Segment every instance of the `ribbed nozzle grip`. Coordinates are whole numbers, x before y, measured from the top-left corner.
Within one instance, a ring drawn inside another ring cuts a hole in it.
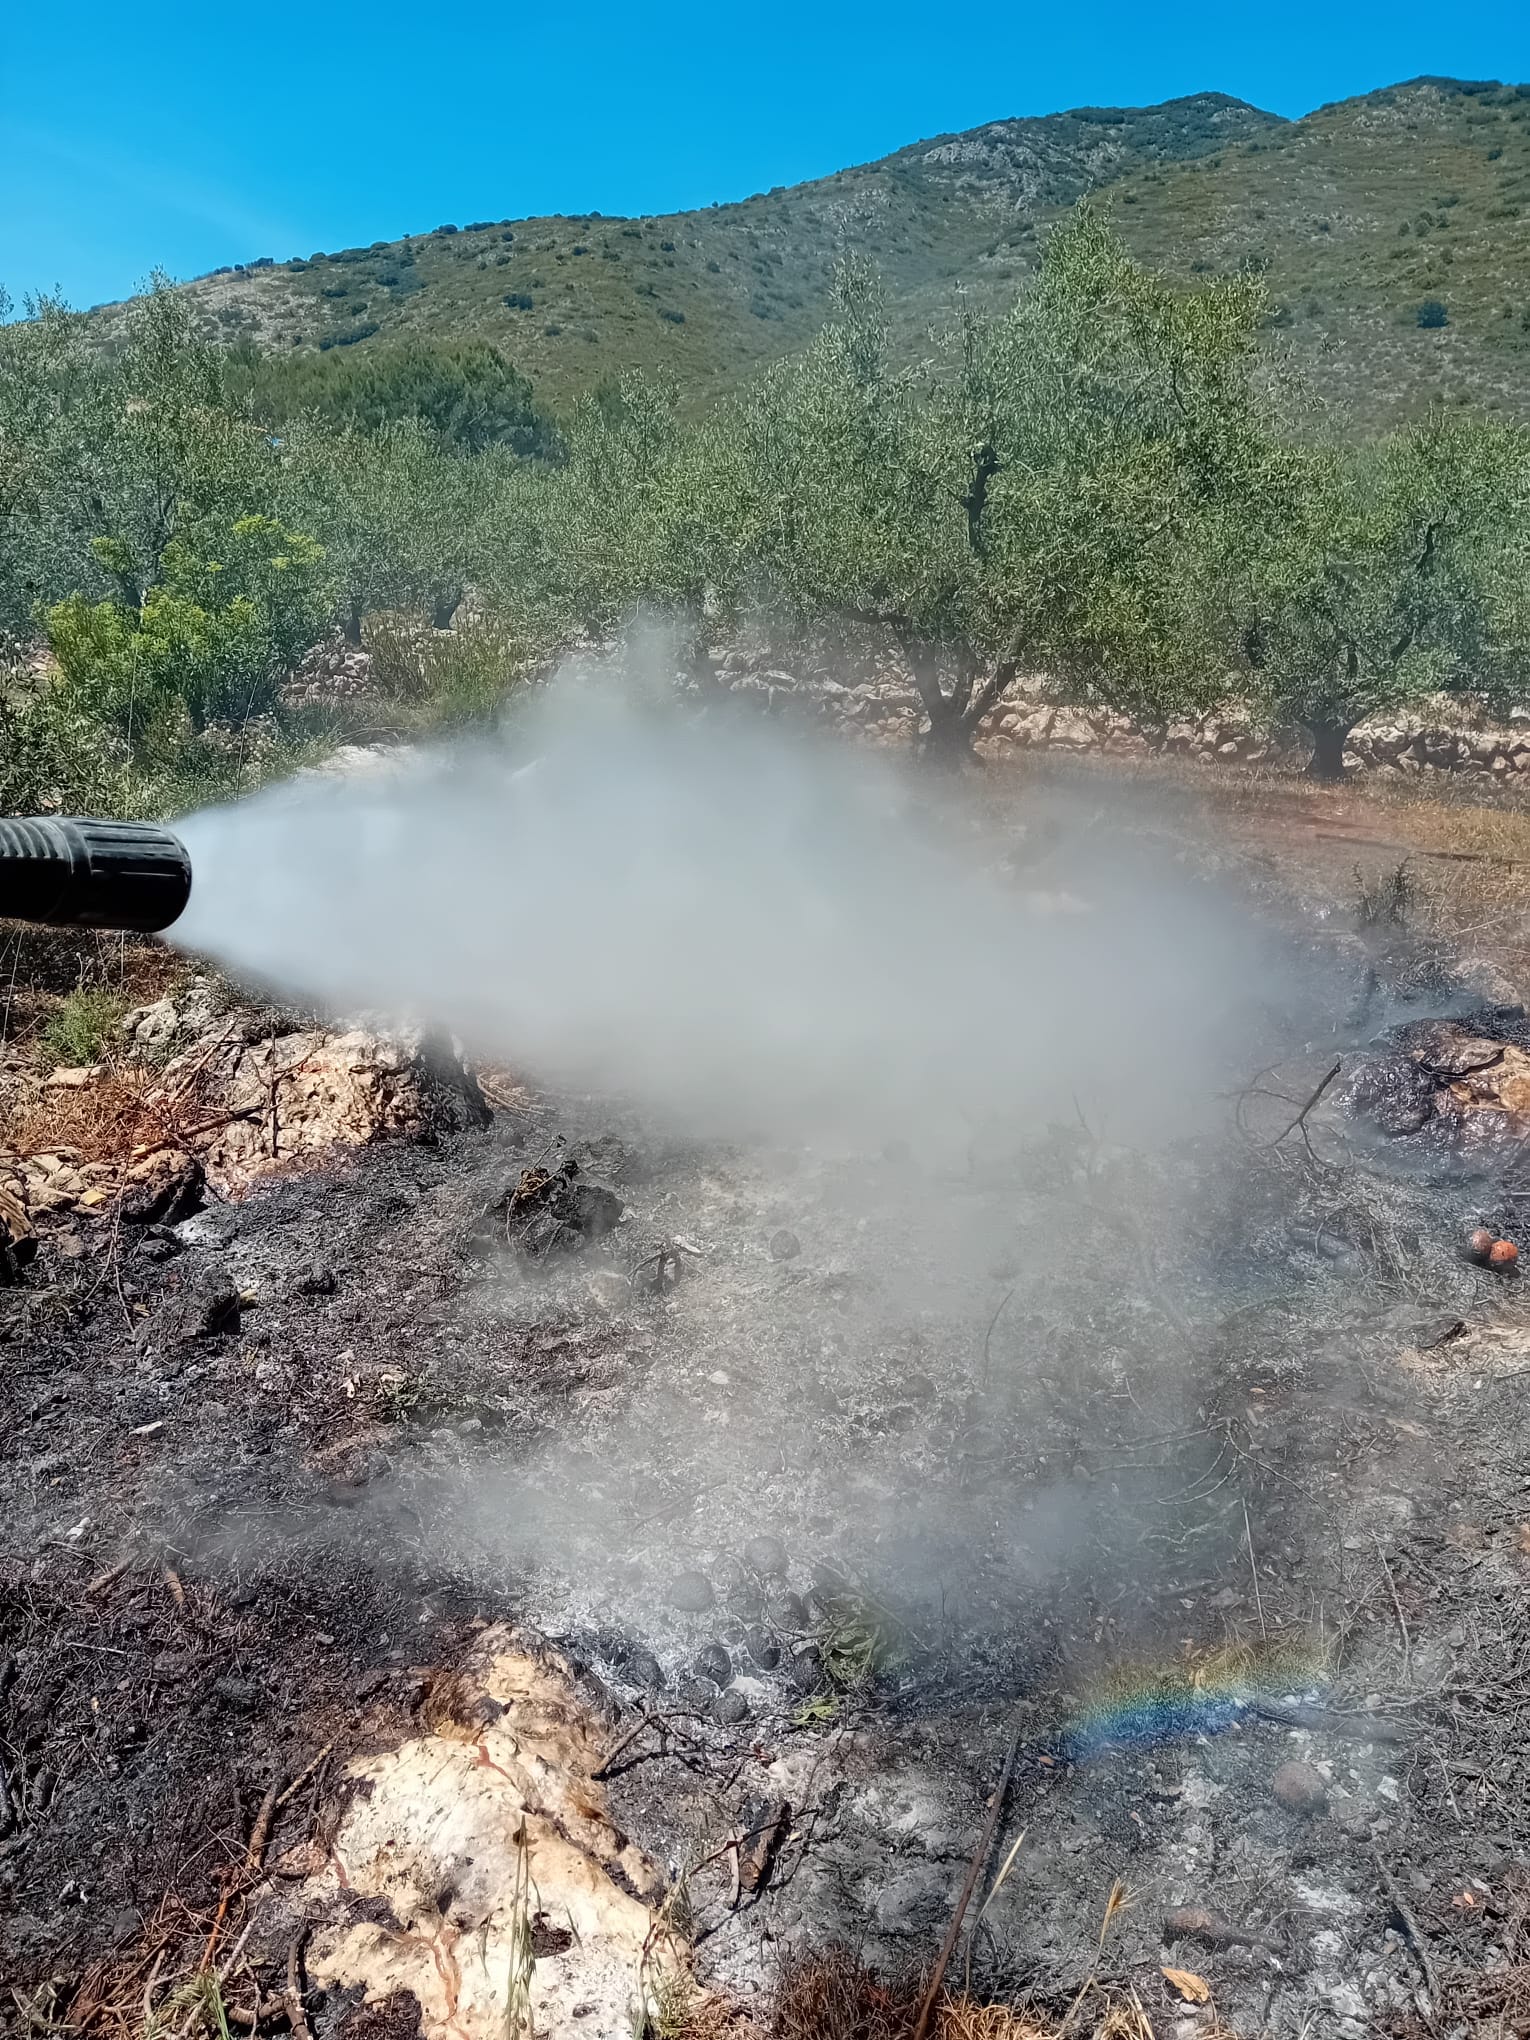
[[[0,916],[54,924],[154,932],[170,925],[184,909],[191,891],[191,865],[183,845],[170,831],[146,824],[79,818],[0,818]]]

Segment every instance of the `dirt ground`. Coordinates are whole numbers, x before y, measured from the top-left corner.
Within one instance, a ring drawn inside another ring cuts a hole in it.
[[[543,1096],[500,1078],[490,1125],[354,1150],[168,1225],[58,1214],[0,1303],[0,1408],[6,1465],[0,1583],[0,2021],[20,2032],[385,2034],[808,2032],[775,1994],[783,1966],[838,1943],[884,1980],[931,1974],[977,1852],[981,1867],[945,1980],[967,2004],[1019,2007],[1045,2031],[1400,2035],[1530,2032],[1530,1473],[1530,1327],[1521,1284],[1463,1253],[1475,1226],[1530,1246],[1517,1121],[1385,1116],[1398,1087],[1436,1097],[1524,1051],[1526,815],[1339,791],[1090,767],[987,777],[985,854],[1002,860],[1023,830],[1016,881],[1066,900],[1097,831],[1212,880],[1270,928],[1283,990],[1257,1002],[1197,1124],[1133,1148],[1067,1096],[1042,1134],[975,1127],[963,1150],[725,1147],[678,1139],[614,1100]],[[1404,1030],[1445,1015],[1486,1054],[1424,1065]],[[909,2031],[888,1991],[833,2032]],[[160,989],[151,951],[130,967],[144,997]]]

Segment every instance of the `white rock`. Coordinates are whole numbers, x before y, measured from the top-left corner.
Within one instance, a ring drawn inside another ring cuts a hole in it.
[[[126,1038],[140,1048],[161,1048],[173,1038],[180,1023],[180,1017],[172,1000],[167,996],[153,1003],[133,1010],[126,1015],[121,1024],[121,1031]]]

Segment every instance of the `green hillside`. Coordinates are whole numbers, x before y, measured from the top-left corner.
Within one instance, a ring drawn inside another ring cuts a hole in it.
[[[1469,403],[1496,412],[1530,414],[1530,87],[1467,86],[1425,79],[1331,106],[1198,163],[1127,176],[1113,188],[1117,221],[1138,258],[1188,277],[1253,265],[1263,269],[1276,304],[1275,320],[1317,390],[1367,424],[1385,423],[1434,401]]]
[[[214,274],[186,285],[210,333],[279,355],[344,361],[348,350],[385,354],[391,342],[494,341],[531,380],[540,402],[558,404],[630,366],[664,369],[702,398],[802,344],[821,322],[837,257],[854,249],[878,263],[908,344],[947,316],[959,285],[979,303],[1003,301],[1030,270],[1045,227],[1085,193],[1107,202],[1134,253],[1188,279],[1254,265],[1264,270],[1277,306],[1273,323],[1319,391],[1363,426],[1393,421],[1436,400],[1530,413],[1530,88],[1421,79],[1285,121],[1217,93],[1140,110],[1091,109],[991,125],[913,145],[879,162],[732,204],[641,221],[593,217],[452,223],[407,239]]]

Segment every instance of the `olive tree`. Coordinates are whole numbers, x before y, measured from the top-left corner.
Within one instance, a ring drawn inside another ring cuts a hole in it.
[[[1530,628],[1524,593],[1530,574],[1530,444],[1521,430],[1438,419],[1369,446],[1291,450],[1231,540],[1244,556],[1230,578],[1241,608],[1241,654],[1249,689],[1275,719],[1304,726],[1312,742],[1309,772],[1320,779],[1340,777],[1347,740],[1356,723],[1378,713],[1401,711],[1439,693],[1456,693],[1506,705],[1530,658]]]
[[[443,452],[427,429],[408,419],[371,432],[349,429],[336,433],[311,418],[292,427],[283,445],[283,504],[290,518],[318,535],[326,547],[339,595],[339,611],[348,643],[360,644],[364,615],[385,608],[422,607],[437,628],[447,629],[482,559],[484,523],[495,457],[458,458]]]
[[[931,752],[957,756],[1021,667],[1046,670],[1060,684],[1159,712],[1205,698],[1223,683],[1230,654],[1212,595],[1206,532],[1239,498],[1262,447],[1253,364],[1263,296],[1248,280],[1182,293],[1133,264],[1106,223],[1084,210],[1053,237],[1036,284],[999,320],[965,317],[945,357],[908,367],[894,364],[880,292],[864,267],[841,274],[837,314],[805,356],[772,372],[713,428],[707,453],[709,568],[736,591],[762,579],[805,613],[836,611],[878,621],[900,640],[928,719]]]
[[[125,334],[113,349],[88,344],[80,322],[56,304],[40,303],[0,336],[0,515],[4,521],[4,621],[14,631],[34,621],[42,609],[73,592],[110,597],[133,609],[161,579],[167,550],[174,543],[204,549],[241,516],[274,514],[277,467],[275,447],[229,400],[218,352],[198,341],[183,303],[161,280],[129,313]]]
[[[79,537],[61,532],[57,480],[62,444],[71,431],[71,414],[91,381],[91,364],[83,344],[79,321],[64,306],[46,298],[28,302],[22,318],[10,319],[11,301],[0,291],[0,632],[19,638],[29,630],[38,604],[68,591],[82,552]]]
[[[641,605],[690,615],[700,610],[707,578],[706,517],[697,469],[698,434],[681,422],[677,389],[671,384],[630,372],[617,383],[579,401],[565,431],[566,458],[538,495],[544,523],[540,565],[548,599],[572,631],[607,631]]]

